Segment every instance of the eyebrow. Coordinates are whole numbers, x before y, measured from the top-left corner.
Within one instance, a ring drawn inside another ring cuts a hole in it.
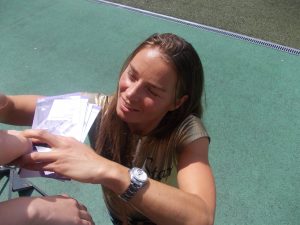
[[[147,85],[148,85],[152,88],[156,89],[162,92],[166,92],[166,91],[163,87],[159,87],[151,83],[147,82],[146,81]],[[129,64],[129,68],[133,71],[134,74],[139,74],[137,70],[136,70],[132,64]]]

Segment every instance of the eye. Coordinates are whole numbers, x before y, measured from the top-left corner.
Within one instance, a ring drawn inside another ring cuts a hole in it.
[[[137,79],[133,71],[129,68],[127,72],[128,76],[131,81],[135,81]]]
[[[156,97],[160,96],[152,89],[154,88],[148,87],[147,86],[147,91],[152,95]]]

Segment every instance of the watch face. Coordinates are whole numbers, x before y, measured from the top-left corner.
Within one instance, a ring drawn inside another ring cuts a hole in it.
[[[139,168],[133,168],[133,170],[132,170],[134,178],[142,182],[145,182],[148,178],[147,174],[146,173],[146,172]]]

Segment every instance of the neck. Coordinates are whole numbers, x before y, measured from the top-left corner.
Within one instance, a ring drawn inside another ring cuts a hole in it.
[[[140,136],[144,136],[148,135],[151,131],[153,131],[158,124],[149,125],[145,125],[141,126],[140,124],[128,124],[128,126],[130,130],[132,133]]]

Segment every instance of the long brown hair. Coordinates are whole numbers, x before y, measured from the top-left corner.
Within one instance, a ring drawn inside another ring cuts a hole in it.
[[[176,96],[174,96],[174,101],[182,96],[187,95],[188,99],[176,110],[168,112],[161,121],[159,125],[148,135],[158,138],[167,137],[187,116],[193,114],[201,119],[203,111],[202,104],[202,96],[204,85],[204,78],[202,64],[198,55],[192,45],[182,38],[174,34],[168,33],[162,34],[153,34],[138,46],[128,57],[121,68],[120,75],[121,75],[135,55],[145,47],[155,48],[159,48],[163,58],[175,68],[177,75]],[[130,166],[131,158],[130,152],[132,148],[132,139],[135,137],[130,132],[126,124],[118,116],[116,112],[117,98],[117,92],[111,98],[107,107],[102,110],[101,121],[98,122],[94,138],[96,142],[96,151],[101,154],[111,159],[124,165]]]

